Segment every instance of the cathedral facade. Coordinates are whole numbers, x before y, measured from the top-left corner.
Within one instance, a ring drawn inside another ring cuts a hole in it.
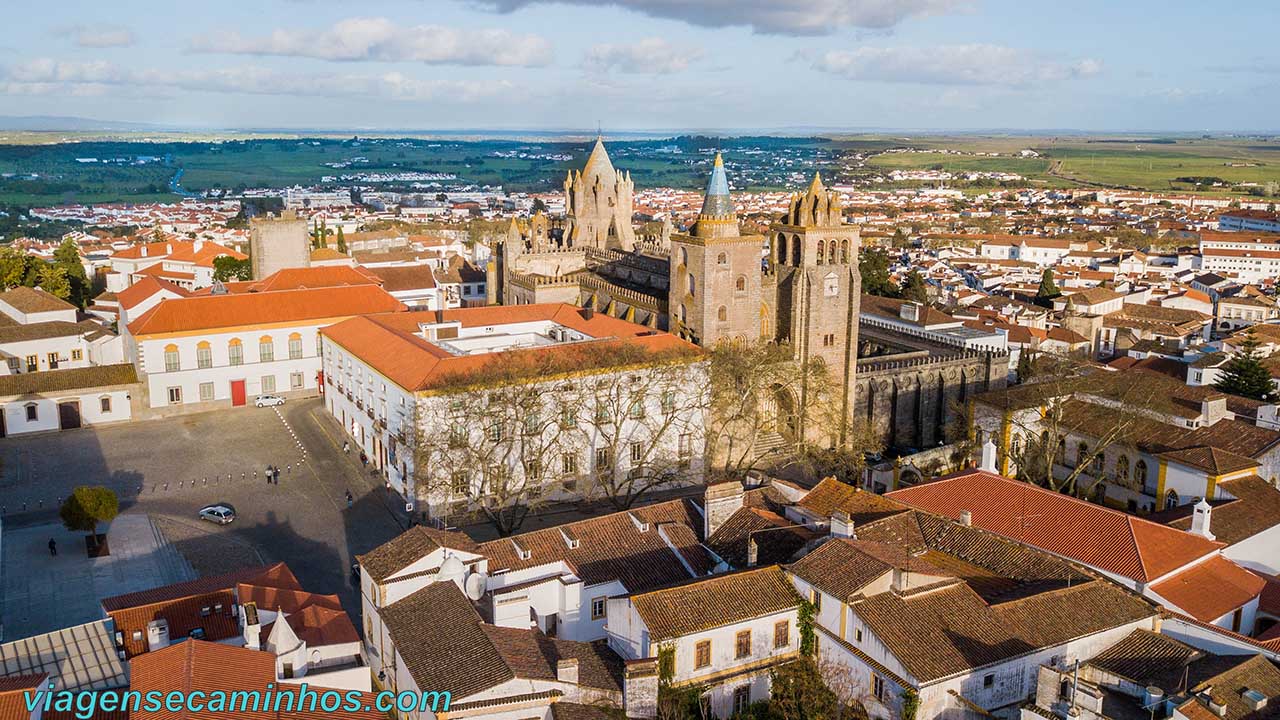
[[[891,448],[917,449],[950,441],[957,409],[954,399],[1005,383],[1007,355],[956,349],[940,338],[914,337],[875,326],[869,330],[882,341],[859,344],[860,333],[869,320],[861,315],[858,227],[844,222],[840,194],[827,188],[817,174],[804,192],[792,195],[787,212],[769,227],[768,236],[742,233],[722,157],[716,154],[699,218],[683,232],[664,226],[662,231],[638,237],[631,223],[633,184],[628,173],[615,170],[601,141],[597,140],[584,168],[565,179],[566,214],[558,219],[539,213],[525,220],[514,220],[489,269],[490,301],[508,304],[567,302],[670,332],[707,347],[726,341],[768,341],[787,345],[802,369],[821,362],[830,373],[839,412],[839,430],[818,425],[833,423],[831,417],[814,418],[815,398],[807,384],[770,400],[780,444],[801,437],[841,443],[850,422],[865,419]]]

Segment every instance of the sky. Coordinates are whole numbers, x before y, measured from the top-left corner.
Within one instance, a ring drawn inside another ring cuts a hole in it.
[[[841,129],[1028,130],[1242,132],[1280,130],[1280,50],[1274,42],[1280,7],[1276,1],[1094,0],[619,0],[229,0],[211,3],[140,0],[59,0],[8,13],[0,35],[0,116],[65,116],[194,128],[292,128],[364,130],[503,129],[638,131]]]

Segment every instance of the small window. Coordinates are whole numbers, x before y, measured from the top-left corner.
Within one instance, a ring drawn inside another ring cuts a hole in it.
[[[201,402],[212,402],[215,398],[215,388],[214,383],[209,382],[199,384],[199,396]]]
[[[724,265],[728,264],[727,254],[722,252],[718,254],[717,259],[717,265]]]
[[[207,342],[201,342],[197,349],[197,366],[201,369],[207,369],[212,367],[212,355],[211,348]]]
[[[746,292],[746,275],[739,275],[735,283],[735,290],[738,292]]]
[[[644,456],[644,445],[640,442],[632,442],[630,445],[630,456],[632,465],[637,465],[643,462]]]
[[[790,644],[790,640],[789,621],[784,620],[775,624],[774,633],[774,648],[778,649],[786,647]]]
[[[141,630],[134,630],[131,635],[131,639],[134,641],[138,641],[142,640],[143,634]]]
[[[822,593],[816,589],[812,591],[812,597],[811,601],[814,607],[814,611],[820,612],[822,605]]]
[[[264,393],[273,393],[276,389],[276,379],[274,375],[267,375],[261,377],[261,391]]]
[[[605,471],[609,469],[612,463],[610,450],[607,448],[597,448],[595,454],[595,469],[598,471]]]
[[[467,473],[463,472],[454,472],[451,478],[451,487],[452,491],[455,496],[464,497],[467,495],[470,484]]]
[[[170,345],[165,348],[164,353],[164,363],[166,372],[174,372],[180,370],[180,362],[178,350],[176,346]]]
[[[170,404],[180,404],[182,401],[182,389],[179,387],[171,387],[167,389],[168,403]]]
[[[751,685],[748,683],[734,689],[733,694],[733,713],[736,715],[745,715],[749,709],[750,703],[750,695]]]
[[[718,307],[717,314],[717,320],[721,322],[727,322],[727,307],[722,305]]]
[[[876,699],[882,702],[884,702],[886,698],[886,690],[884,680],[880,676],[876,675],[873,678],[873,694]]]
[[[607,608],[607,596],[592,598],[591,605],[591,614],[592,620],[598,620],[606,618]]]
[[[863,633],[860,628],[856,628],[854,633],[855,637],[855,642],[861,643],[863,637]]]
[[[79,361],[83,359],[83,351],[79,349],[73,349],[71,352],[71,359],[74,361]]]
[[[299,390],[303,388],[304,384],[304,375],[300,372],[295,372],[290,374],[290,386],[292,390]]]
[[[562,472],[566,475],[573,475],[577,473],[577,456],[571,453],[565,453],[562,457]]]
[[[735,639],[735,659],[742,659],[751,655],[751,632],[749,629],[738,632]]]
[[[994,674],[987,674],[983,676],[983,688],[992,688],[994,685]]]
[[[33,422],[38,420],[38,407],[36,403],[29,403],[25,406],[26,416],[26,420],[29,422]]]
[[[231,340],[228,346],[228,360],[230,365],[235,366],[243,365],[243,347],[239,340]]]
[[[100,411],[104,413],[110,413],[112,406],[111,398],[108,396],[104,396],[100,398]]]
[[[38,371],[39,365],[37,355],[28,355],[26,358],[27,372],[34,372]]]
[[[263,337],[259,343],[259,362],[269,362],[274,360],[274,345],[269,337]]]
[[[695,654],[695,669],[699,669],[710,666],[711,662],[711,640],[704,640],[697,643]]]
[[[301,359],[303,356],[303,344],[300,336],[295,335],[289,338],[288,345],[289,359]]]

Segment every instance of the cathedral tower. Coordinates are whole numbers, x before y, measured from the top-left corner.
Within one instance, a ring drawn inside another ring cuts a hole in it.
[[[724,339],[758,340],[760,335],[761,279],[761,250],[765,239],[758,235],[741,235],[722,157],[717,152],[701,212],[688,234],[672,234],[670,241],[670,277],[669,306],[671,331],[709,348]]]
[[[570,247],[617,248],[630,251],[636,242],[632,223],[634,186],[629,174],[615,169],[599,136],[584,168],[579,172],[570,171],[564,181],[566,217],[565,244]]]
[[[810,410],[815,399],[807,397],[811,389],[802,386],[801,397],[797,399],[799,431],[815,439],[818,433],[831,432],[834,440],[844,443],[854,397],[854,383],[857,364],[857,341],[860,300],[860,276],[858,268],[859,232],[858,227],[844,224],[839,193],[826,189],[818,173],[804,195],[793,195],[787,213],[771,227],[770,264],[776,276],[777,292],[774,326],[775,340],[791,344],[796,360],[807,366],[819,357],[833,376],[832,380],[839,393],[839,428],[817,427]]]

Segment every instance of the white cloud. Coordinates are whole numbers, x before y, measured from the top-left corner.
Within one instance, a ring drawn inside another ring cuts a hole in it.
[[[686,70],[690,64],[702,58],[704,54],[701,49],[676,47],[662,38],[654,37],[644,39],[632,44],[599,44],[587,49],[581,65],[590,72],[616,72],[640,74],[668,74]]]
[[[79,47],[97,49],[106,48],[129,47],[135,44],[135,37],[132,31],[126,27],[109,25],[92,25],[79,24],[60,27],[53,31],[56,35],[73,38]]]
[[[375,98],[404,101],[448,101],[468,103],[508,96],[518,89],[508,81],[479,83],[444,80],[421,80],[396,72],[369,75],[349,74],[307,74],[285,73],[252,66],[184,71],[134,70],[120,67],[104,61],[71,62],[42,58],[0,69],[0,94],[17,95],[102,95],[109,89],[135,95],[172,94],[179,91],[256,95]]]
[[[385,18],[350,18],[338,22],[326,30],[277,29],[266,37],[246,37],[236,32],[210,34],[195,38],[190,45],[193,52],[301,57],[338,61],[420,62],[430,64],[527,66],[543,66],[550,63],[553,55],[551,43],[539,35],[514,33],[501,29],[462,29],[433,25],[403,26]]]
[[[928,47],[865,47],[849,51],[831,51],[819,53],[800,53],[798,57],[809,61],[814,69],[843,76],[854,80],[937,85],[970,85],[1019,86],[1093,76],[1101,72],[1102,66],[1098,60],[1086,59],[1070,64],[1043,60],[1027,50],[987,44],[969,44]]]
[[[476,4],[503,12],[509,12],[527,6],[552,3],[594,6],[605,4],[614,5],[656,17],[679,20],[702,27],[723,27],[746,26],[761,34],[800,35],[819,35],[831,33],[845,27],[880,29],[892,27],[913,16],[926,16],[950,11],[960,6],[962,0],[614,0],[602,3],[598,0],[475,0]]]

